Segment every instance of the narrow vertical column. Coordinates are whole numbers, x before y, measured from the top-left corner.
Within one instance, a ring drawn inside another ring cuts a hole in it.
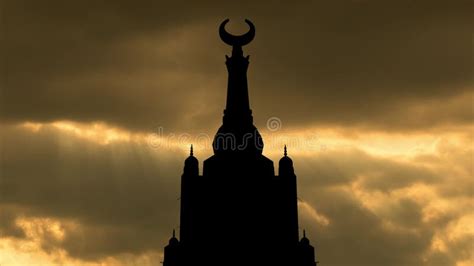
[[[187,245],[191,241],[192,237],[193,225],[193,214],[196,210],[194,198],[196,186],[195,186],[199,173],[199,164],[198,160],[194,157],[193,152],[193,146],[191,145],[190,149],[190,153],[189,157],[185,160],[185,164],[183,173],[181,181],[181,196],[180,201],[181,205],[180,222],[180,237],[182,245]]]
[[[288,156],[286,144],[284,147],[284,156],[280,159],[279,164],[279,178],[282,185],[282,200],[285,210],[285,215],[283,223],[285,227],[284,229],[287,235],[287,239],[290,243],[295,244],[299,242],[298,221],[297,182],[297,178],[295,174],[292,159]]]

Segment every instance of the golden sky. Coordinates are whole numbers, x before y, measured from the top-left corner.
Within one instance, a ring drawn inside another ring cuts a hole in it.
[[[292,4],[274,1],[242,1],[224,4],[219,1],[41,1],[5,0],[0,2],[1,35],[0,126],[0,265],[160,265],[163,248],[179,220],[179,186],[181,171],[191,142],[195,145],[195,155],[201,162],[211,155],[211,140],[221,122],[225,101],[227,71],[224,61],[231,48],[222,43],[217,34],[218,24],[229,16],[228,30],[237,34],[246,31],[243,18],[250,18],[257,28],[256,39],[243,50],[250,55],[249,90],[255,123],[264,137],[264,154],[275,162],[282,156],[282,147],[286,143],[298,177],[300,227],[306,229],[322,265],[464,266],[474,264],[474,222],[472,32],[471,1],[375,0],[298,1]]]

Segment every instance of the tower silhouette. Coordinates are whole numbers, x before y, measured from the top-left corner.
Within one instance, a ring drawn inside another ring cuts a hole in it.
[[[224,29],[228,19],[220,25],[219,32],[221,39],[233,48],[231,57],[225,56],[228,73],[227,99],[222,125],[218,130],[213,142],[214,155],[203,162],[203,174],[199,176],[199,163],[191,145],[190,155],[185,161],[181,182],[180,240],[176,238],[175,231],[165,250],[163,266],[192,266],[197,265],[224,266],[229,265],[316,266],[314,250],[305,234],[300,241],[298,225],[297,190],[297,180],[291,159],[288,155],[286,145],[284,149],[284,155],[279,162],[278,175],[275,175],[273,162],[262,155],[263,145],[262,137],[253,123],[252,113],[249,103],[247,79],[247,70],[249,63],[249,56],[244,57],[242,47],[252,41],[255,35],[255,27],[251,21],[245,20],[251,29],[245,34],[238,37],[230,34]]]

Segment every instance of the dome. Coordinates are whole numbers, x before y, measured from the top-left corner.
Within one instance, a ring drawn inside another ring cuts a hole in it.
[[[292,162],[291,158],[287,156],[287,147],[285,144],[284,149],[284,158],[283,156],[280,160],[280,163],[285,162],[292,163]]]
[[[303,233],[303,237],[300,241],[301,244],[304,245],[310,245],[310,241],[309,240],[306,236],[306,233],[304,229]]]
[[[174,246],[179,244],[179,240],[177,238],[173,237],[169,240],[169,245]]]
[[[293,164],[292,159],[289,157],[285,155],[285,156],[280,159],[279,163],[280,165],[284,164],[286,165],[290,165],[292,166]]]
[[[197,158],[192,155],[190,155],[185,161],[185,165],[197,165],[198,163],[198,162]]]
[[[179,244],[179,240],[176,238],[175,234],[175,230],[173,230],[173,234],[169,241],[169,245],[172,246],[180,245]]]
[[[191,164],[198,164],[198,160],[192,155],[194,154],[193,151],[193,146],[191,143],[190,149],[190,153],[189,157],[185,160],[185,163],[186,165]]]
[[[184,166],[184,173],[190,175],[198,175],[199,169],[199,163],[197,158],[193,156],[193,147],[191,144],[190,150],[190,154],[188,158],[186,158]]]
[[[287,149],[285,144],[284,151],[284,156],[280,159],[279,164],[279,174],[282,175],[289,174],[293,174],[294,172],[292,159],[291,158],[287,156]]]
[[[300,242],[301,244],[306,245],[310,245],[310,242],[308,238],[304,237],[303,237]]]

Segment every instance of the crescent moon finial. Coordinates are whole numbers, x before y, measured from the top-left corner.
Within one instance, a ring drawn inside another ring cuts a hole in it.
[[[254,39],[255,35],[255,26],[250,20],[246,19],[245,20],[249,27],[249,31],[248,32],[244,34],[239,36],[233,35],[229,33],[225,30],[225,26],[229,21],[229,19],[225,19],[221,24],[219,28],[219,34],[222,41],[231,46],[241,46],[239,47],[246,45],[252,41]]]

